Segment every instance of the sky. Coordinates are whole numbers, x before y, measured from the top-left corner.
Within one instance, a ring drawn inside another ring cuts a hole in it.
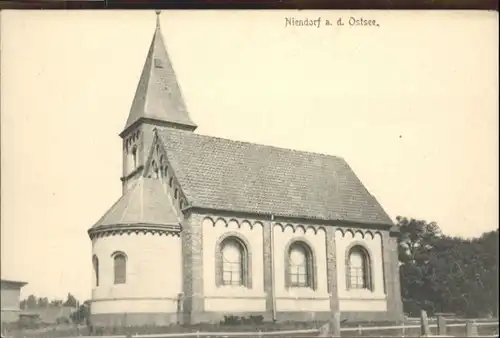
[[[450,12],[222,11],[166,11],[161,14],[162,31],[187,106],[200,134],[342,156],[393,219],[398,215],[436,221],[446,235],[473,237],[498,227],[498,14],[493,12]],[[91,297],[91,243],[86,232],[121,195],[121,140],[118,135],[123,129],[155,26],[155,11],[3,11],[1,20],[1,277],[29,282],[21,294],[63,298],[70,292],[82,301]],[[340,16],[346,20],[351,16],[377,20],[378,27],[323,26],[326,19],[336,22]],[[321,27],[285,27],[285,17],[322,19]]]

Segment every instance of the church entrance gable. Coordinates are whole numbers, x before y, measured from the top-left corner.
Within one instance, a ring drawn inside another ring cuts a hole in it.
[[[144,175],[146,178],[160,180],[165,191],[175,209],[179,215],[182,213],[184,208],[188,206],[187,198],[183,192],[178,180],[176,178],[173,169],[168,160],[167,153],[161,139],[155,131],[153,140],[145,166]]]

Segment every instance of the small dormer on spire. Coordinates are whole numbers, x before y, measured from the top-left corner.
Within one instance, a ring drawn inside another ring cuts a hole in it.
[[[181,129],[194,131],[197,127],[191,119],[187,110],[173,67],[166,49],[161,30],[160,19],[160,11],[156,11],[156,27],[144,65],[136,92],[124,130],[120,135],[123,137],[127,135],[132,128],[142,122],[155,125],[166,126]]]

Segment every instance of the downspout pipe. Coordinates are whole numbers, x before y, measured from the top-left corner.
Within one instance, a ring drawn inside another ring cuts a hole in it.
[[[274,215],[271,215],[270,228],[270,242],[271,268],[271,286],[272,308],[272,316],[273,322],[276,322],[277,318],[276,313],[276,305],[275,284],[275,272],[274,251],[275,253],[274,246]]]

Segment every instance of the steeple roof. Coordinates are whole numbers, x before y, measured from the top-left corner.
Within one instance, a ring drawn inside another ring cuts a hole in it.
[[[142,119],[162,125],[168,125],[187,130],[195,130],[197,126],[190,118],[185,105],[180,88],[163,40],[159,19],[159,11],[157,15],[156,27],[133,101],[129,115],[124,130],[122,134],[126,132],[132,125]]]

